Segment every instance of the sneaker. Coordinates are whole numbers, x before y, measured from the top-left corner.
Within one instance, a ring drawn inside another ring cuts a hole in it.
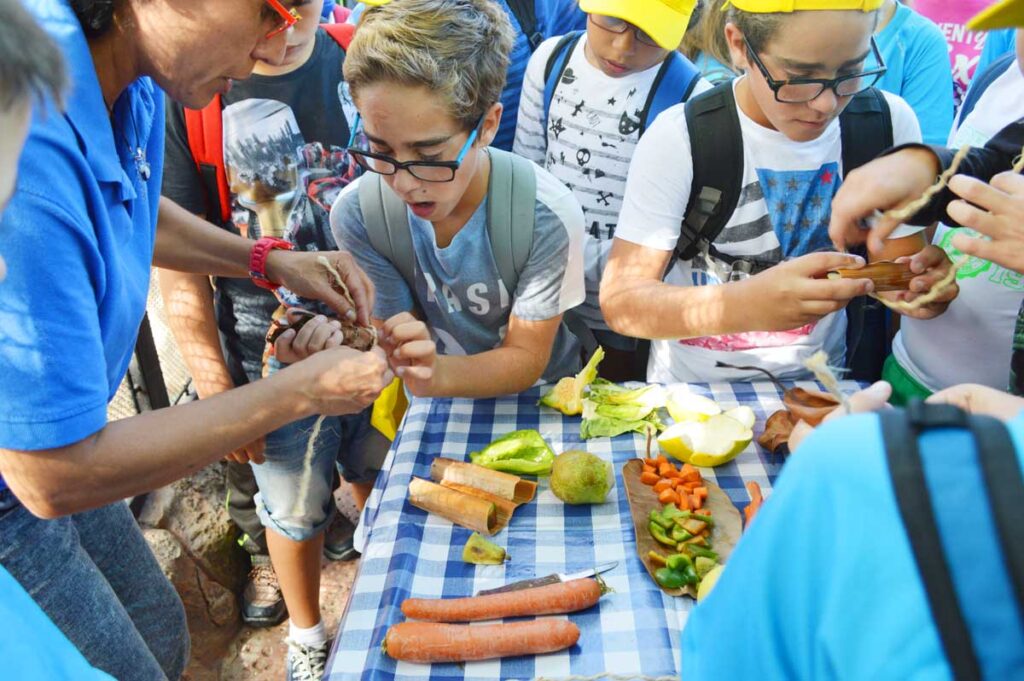
[[[290,639],[285,639],[288,647],[286,669],[286,681],[321,681],[324,675],[330,646],[328,641],[318,645],[306,645],[295,642]]]
[[[242,619],[248,625],[254,627],[270,627],[281,623],[288,614],[277,577],[268,556],[254,555],[252,559],[252,567],[242,597]]]
[[[323,554],[328,560],[337,561],[348,561],[357,558],[360,554],[354,547],[353,540],[356,527],[344,514],[338,512],[327,529],[324,540]]]

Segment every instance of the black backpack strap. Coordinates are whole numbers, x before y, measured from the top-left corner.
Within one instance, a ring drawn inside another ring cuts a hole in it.
[[[1005,426],[994,418],[971,417],[971,430],[977,444],[982,472],[997,533],[1003,549],[1004,559],[1016,599],[1019,612],[1024,616],[1024,504],[1024,482],[1013,442]]]
[[[693,167],[693,178],[690,195],[673,259],[691,260],[703,250],[710,250],[711,245],[718,236],[735,210],[741,190],[744,166],[741,130],[731,83],[724,83],[687,101],[685,110]]]
[[[891,110],[881,91],[874,87],[854,96],[840,115],[842,173],[844,177],[854,169],[870,161],[893,145]],[[863,296],[851,300],[846,309],[847,321],[847,367],[850,371],[847,378],[868,382],[880,379],[885,356],[890,354],[891,348],[887,309],[878,301]],[[854,249],[854,253],[865,256],[867,251]]]
[[[887,410],[879,414],[890,474],[899,510],[917,565],[944,651],[955,679],[969,681],[981,678],[979,665],[970,633],[958,601],[952,575],[944,554],[918,444],[919,431],[927,427],[946,426],[966,427],[966,417],[960,410],[948,405],[926,405],[914,402],[907,411]]]
[[[526,37],[530,48],[530,53],[534,52],[543,41],[544,37],[538,30],[536,11],[535,0],[507,0],[507,4],[520,26],[521,30]]]

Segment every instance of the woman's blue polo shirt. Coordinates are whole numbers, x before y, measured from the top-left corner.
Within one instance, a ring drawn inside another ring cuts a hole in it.
[[[105,427],[107,406],[127,370],[146,303],[154,247],[162,173],[164,138],[163,93],[147,78],[140,78],[125,90],[115,104],[112,117],[107,111],[84,34],[66,0],[25,0],[25,4],[62,49],[73,82],[62,114],[50,100],[35,108],[31,129],[21,158],[15,194],[0,222],[0,249],[8,265],[8,277],[0,285],[0,449],[38,450],[73,444]],[[144,180],[131,150],[143,148],[152,173]]]

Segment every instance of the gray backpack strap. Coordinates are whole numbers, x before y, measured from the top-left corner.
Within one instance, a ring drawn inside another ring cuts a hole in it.
[[[402,276],[411,290],[415,292],[415,257],[410,227],[405,203],[383,182],[379,174],[366,172],[359,180],[359,200],[364,224],[371,246],[392,263]]]
[[[489,187],[487,226],[493,253],[499,274],[510,296],[514,296],[518,283],[519,277],[525,268],[532,248],[535,223],[536,189],[536,178],[533,163],[522,157],[494,148],[489,148],[491,167]]]

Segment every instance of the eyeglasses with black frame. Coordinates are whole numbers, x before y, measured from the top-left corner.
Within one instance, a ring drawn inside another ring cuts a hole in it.
[[[827,89],[831,89],[838,97],[850,97],[866,90],[875,85],[887,70],[874,38],[870,39],[871,50],[879,66],[872,70],[846,75],[831,79],[799,78],[784,80],[777,80],[772,77],[754,48],[744,35],[744,41],[749,55],[765,79],[769,87],[773,91],[776,101],[783,103],[804,103],[814,100]]]
[[[605,15],[595,14],[588,14],[588,20],[592,22],[597,27],[610,32],[618,34],[622,34],[631,29],[633,29],[636,40],[646,45],[660,48],[660,45],[648,34],[629,22],[618,18]]]
[[[401,170],[406,170],[414,177],[422,181],[436,183],[446,183],[454,180],[456,172],[477,138],[483,120],[482,116],[474,126],[454,161],[415,161],[403,162],[388,156],[353,146],[359,130],[361,119],[357,113],[347,148],[348,152],[359,165],[366,170],[383,175],[394,175]]]
[[[264,21],[268,22],[273,22],[274,26],[269,32],[265,34],[265,39],[269,40],[277,36],[286,31],[300,21],[302,17],[295,8],[287,8],[278,0],[265,0],[264,13]],[[270,9],[265,9],[269,6]]]

